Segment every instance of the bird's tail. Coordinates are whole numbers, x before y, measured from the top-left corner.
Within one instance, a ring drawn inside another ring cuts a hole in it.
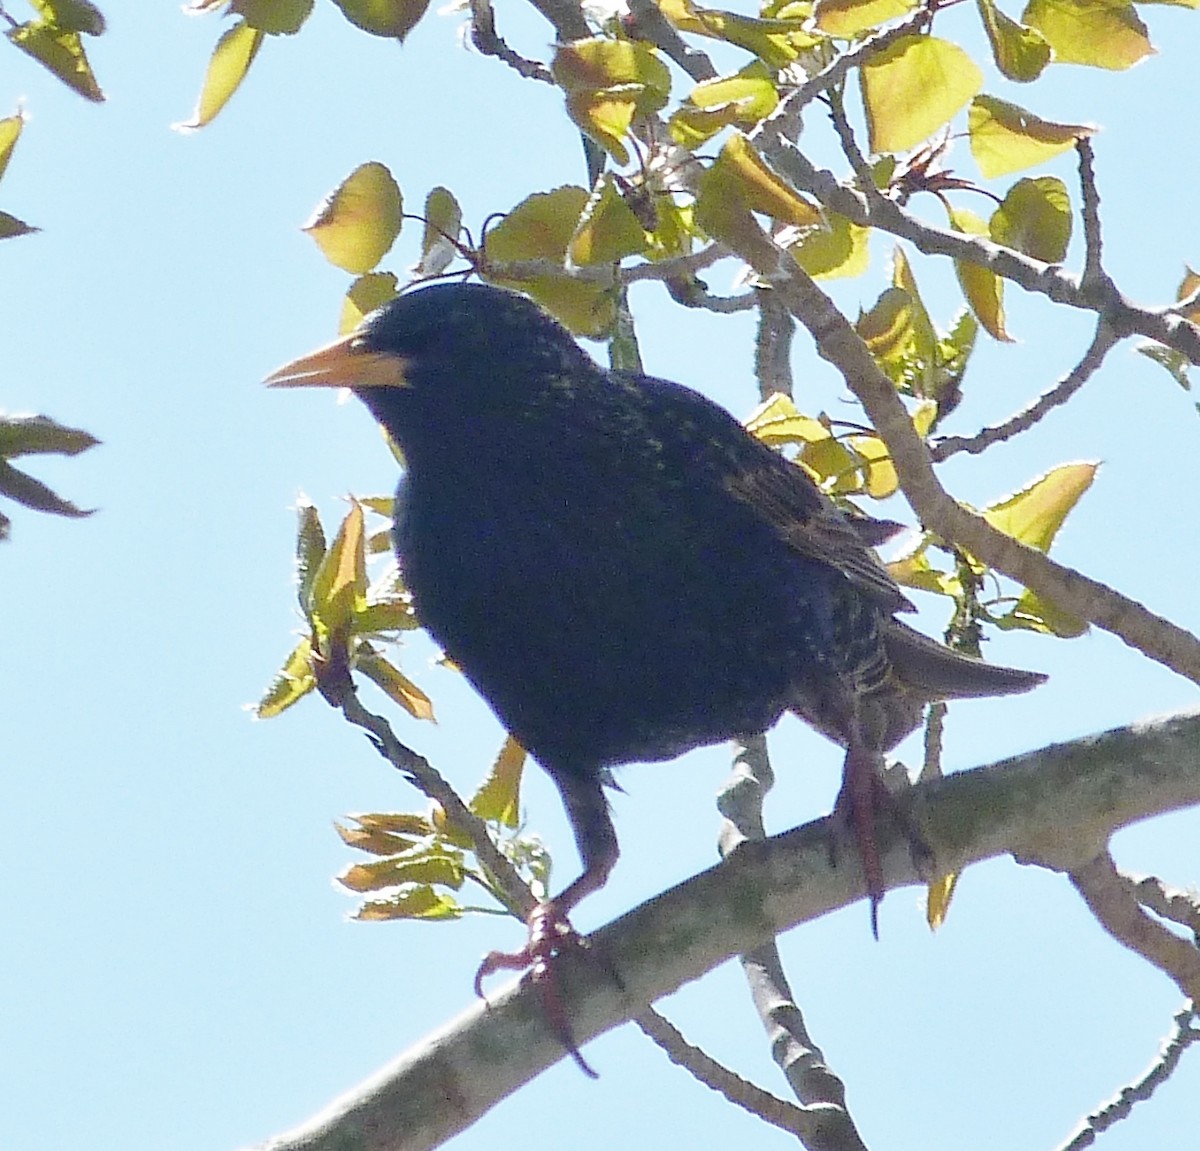
[[[1048,677],[1041,673],[993,665],[952,650],[895,619],[887,621],[882,637],[890,662],[901,680],[931,699],[950,699],[1023,693],[1044,682]]]

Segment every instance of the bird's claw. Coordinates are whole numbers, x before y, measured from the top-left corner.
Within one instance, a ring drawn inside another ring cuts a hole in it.
[[[525,946],[517,952],[493,951],[484,956],[475,975],[474,988],[477,996],[484,998],[482,983],[489,975],[502,970],[525,971],[529,984],[540,993],[545,1018],[556,1037],[584,1074],[594,1079],[599,1077],[579,1051],[564,1005],[554,964],[566,947],[582,948],[585,943],[571,926],[565,915],[557,911],[552,904],[539,904],[529,916],[529,936]]]

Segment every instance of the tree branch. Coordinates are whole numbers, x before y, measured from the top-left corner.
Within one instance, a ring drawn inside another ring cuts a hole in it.
[[[1175,715],[1046,749],[916,787],[904,799],[942,868],[957,871],[974,862],[1010,852],[1078,867],[1099,855],[1113,830],[1146,818],[1200,804],[1200,712]],[[844,829],[819,821],[761,842],[742,844],[726,861],[641,906],[596,933],[592,942],[607,957],[604,965],[568,953],[560,970],[563,995],[581,1043],[627,1020],[646,1005],[778,933],[865,897],[865,889],[856,854],[846,845],[838,868],[830,866],[829,836],[844,836]],[[566,1054],[546,1024],[538,991],[518,981],[486,1006],[478,1003],[297,1130],[263,1144],[260,1151],[427,1151],[469,1126],[509,1094]],[[887,887],[919,882],[905,837],[893,828],[880,828]],[[619,989],[609,974],[609,962],[622,978]]]

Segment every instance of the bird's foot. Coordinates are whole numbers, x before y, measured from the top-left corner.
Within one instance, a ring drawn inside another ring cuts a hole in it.
[[[580,1052],[563,1003],[555,962],[567,948],[583,948],[584,942],[571,926],[565,914],[557,910],[553,903],[540,903],[531,913],[528,920],[529,934],[525,947],[516,952],[490,952],[483,959],[476,973],[474,987],[477,996],[483,998],[483,980],[497,971],[508,970],[525,971],[531,984],[540,995],[546,1019],[555,1035],[580,1069],[590,1078],[599,1078]]]
[[[877,836],[880,814],[885,811],[899,826],[905,835],[914,865],[921,877],[931,877],[935,871],[933,853],[921,835],[907,808],[900,803],[881,778],[876,757],[851,750],[847,755],[842,789],[835,804],[835,815],[841,816],[848,824],[859,854],[869,898],[872,934],[878,940],[878,910],[885,892],[883,871]]]

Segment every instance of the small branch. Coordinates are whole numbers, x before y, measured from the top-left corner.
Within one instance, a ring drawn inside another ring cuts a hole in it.
[[[663,14],[654,0],[629,0],[629,16],[626,29],[636,38],[653,44],[697,82],[706,81],[717,76],[717,71],[707,54],[689,45]]]
[[[792,927],[864,898],[865,886],[853,852],[844,850],[837,868],[830,861],[830,836],[843,834],[824,819],[763,841],[742,844],[724,862],[637,908],[591,937],[605,965],[567,951],[559,968],[564,1003],[580,1043],[633,1018],[649,1004],[717,966]],[[903,797],[942,867],[960,872],[971,863],[1037,844],[1076,844],[1083,860],[1095,855],[1116,828],[1169,811],[1200,805],[1200,714],[1191,712],[1079,740],[919,786]],[[472,1003],[461,1016],[421,1042],[298,1129],[262,1144],[261,1151],[430,1151],[472,1124],[537,1074],[567,1055],[546,1021],[540,989],[517,980],[484,1003]],[[886,886],[920,882],[904,835],[882,827]],[[610,971],[619,972],[623,987],[616,986]]]
[[[1106,931],[1172,980],[1192,1003],[1200,1003],[1200,948],[1180,938],[1142,910],[1136,896],[1134,883],[1118,871],[1110,854],[1107,849],[1087,864],[1070,872],[1071,882]]]
[[[792,312],[813,334],[819,354],[837,367],[890,451],[902,490],[924,527],[1062,608],[1114,634],[1135,649],[1194,682],[1200,683],[1200,642],[1195,635],[1154,613],[1135,601],[997,530],[980,515],[962,506],[947,493],[934,472],[932,461],[891,381],[883,375],[856,332],[814,281],[783,251],[774,285]]]
[[[386,719],[366,710],[352,689],[342,692],[337,705],[348,722],[365,730],[379,754],[400,771],[424,794],[441,805],[450,821],[470,835],[475,854],[500,887],[511,907],[525,917],[536,905],[537,901],[512,864],[493,841],[484,822],[474,815],[442,775],[424,758],[397,739]]]
[[[770,289],[761,289],[756,292],[759,309],[759,321],[755,345],[755,377],[758,382],[760,398],[764,400],[776,392],[791,397],[793,393],[793,380],[790,357],[796,325],[791,315]]]
[[[1081,288],[1100,286],[1106,290],[1114,290],[1112,282],[1102,268],[1102,228],[1099,210],[1100,200],[1094,172],[1094,155],[1090,139],[1084,135],[1076,140],[1076,147],[1079,157],[1079,164],[1082,206],[1081,210],[1084,227],[1085,249],[1085,260],[1080,282]]]
[[[1157,1088],[1169,1079],[1180,1061],[1185,1048],[1200,1040],[1200,1031],[1194,1006],[1189,1004],[1174,1017],[1175,1028],[1165,1041],[1159,1056],[1140,1079],[1121,1090],[1113,1100],[1083,1121],[1079,1130],[1057,1151],[1082,1151],[1093,1144],[1098,1136],[1128,1115],[1136,1103],[1148,1100]]]
[[[992,445],[1012,438],[1028,430],[1054,409],[1066,403],[1100,367],[1108,352],[1117,344],[1117,336],[1101,317],[1098,323],[1092,342],[1075,368],[1027,407],[1000,424],[985,427],[973,436],[965,437],[954,436],[942,438],[929,450],[932,461],[938,463],[957,453],[979,454]]]
[[[482,54],[498,58],[525,78],[555,84],[551,70],[540,62],[523,57],[514,51],[498,33],[491,0],[470,0],[471,21],[470,26],[471,41]]]
[[[1200,947],[1200,897],[1190,892],[1168,888],[1158,878],[1151,876],[1134,882],[1134,894],[1139,903],[1161,917],[1184,927],[1191,932],[1196,943]]]

